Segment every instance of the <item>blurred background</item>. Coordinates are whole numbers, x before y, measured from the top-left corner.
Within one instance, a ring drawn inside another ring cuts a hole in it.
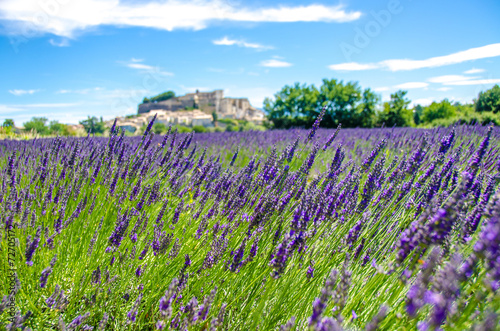
[[[499,109],[500,57],[500,3],[496,1],[413,1],[409,0],[371,1],[308,1],[286,0],[272,3],[261,1],[218,1],[20,0],[1,0],[0,6],[0,121],[4,135],[35,131],[44,135],[68,135],[92,133],[104,134],[115,118],[127,134],[139,134],[154,113],[158,118],[156,133],[165,132],[168,125],[176,125],[186,131],[263,130],[273,128],[309,127],[323,106],[328,108],[323,125],[353,127],[450,125],[458,120],[500,123],[495,116]],[[477,105],[481,91],[485,95]]]

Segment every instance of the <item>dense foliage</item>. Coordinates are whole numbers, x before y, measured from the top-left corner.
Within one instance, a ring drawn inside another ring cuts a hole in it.
[[[412,108],[408,107],[412,101],[406,97],[407,91],[399,90],[392,94],[390,100],[379,104],[380,97],[370,89],[361,90],[357,82],[345,82],[341,81],[324,79],[319,89],[312,85],[308,86],[304,84],[296,83],[292,86],[286,85],[271,98],[266,98],[264,102],[264,109],[273,128],[312,127],[315,119],[322,109],[326,106],[326,115],[320,126],[327,128],[335,128],[340,122],[345,127],[359,127],[366,128],[386,126],[390,127],[395,126],[401,127],[416,126],[425,127],[450,126],[454,124],[493,123],[500,126],[500,114],[497,114],[500,109],[500,88],[497,84],[491,89],[480,93],[474,104],[451,103],[448,99],[433,102],[427,106],[416,105]]]
[[[32,119],[24,123],[24,130],[27,132],[32,132],[39,135],[53,135],[72,136],[76,134],[68,125],[60,123],[54,120],[50,121],[47,126],[48,119],[45,117],[33,117]],[[8,119],[3,122],[11,121],[11,127],[14,127],[14,123],[12,119]]]
[[[417,329],[494,329],[500,312],[500,195],[496,188],[500,166],[500,129],[491,127],[464,126],[426,130],[411,128],[317,130],[324,113],[320,113],[311,130],[183,134],[170,131],[162,137],[151,133],[152,122],[142,137],[126,137],[112,129],[111,138],[61,138],[24,141],[0,140],[0,164],[1,266],[8,277],[1,277],[0,322],[11,328],[84,330],[123,329],[150,330],[266,330]],[[10,319],[9,302],[15,302],[13,323]]]
[[[143,103],[152,103],[156,102],[165,101],[167,100],[176,97],[175,92],[171,91],[166,91],[150,98],[145,97],[143,100]]]
[[[334,79],[330,80],[324,79],[322,84],[319,89],[312,85],[309,86],[296,83],[292,86],[285,85],[282,90],[275,94],[274,99],[266,98],[264,101],[264,109],[268,114],[268,118],[273,124],[275,128],[287,128],[303,126],[311,127],[319,113],[326,107],[326,113],[322,125],[326,127],[336,127],[340,122],[346,127],[356,127],[363,123],[368,127],[372,126],[372,119],[375,113],[375,107],[378,101],[378,97],[370,89],[362,90],[357,83],[350,82],[346,83]]]
[[[495,85],[494,87],[484,92],[480,92],[477,100],[475,106],[476,111],[481,112],[491,112],[496,113],[500,112],[500,85]]]
[[[104,123],[102,116],[99,120],[96,116],[92,117],[88,116],[88,119],[81,121],[80,122],[80,123],[84,128],[86,132],[91,133],[101,134],[105,132],[106,131],[105,122]]]

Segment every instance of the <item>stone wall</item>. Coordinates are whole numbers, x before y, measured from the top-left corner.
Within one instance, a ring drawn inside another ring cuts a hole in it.
[[[140,104],[138,108],[138,113],[141,114],[149,112],[153,110],[177,111],[188,108],[193,108],[198,109],[207,114],[211,114],[214,111],[222,118],[244,119],[258,122],[263,120],[264,116],[263,112],[251,106],[248,98],[224,98],[223,94],[223,90],[216,90],[211,92],[201,92],[189,93],[183,96],[179,96],[168,100],[155,103]]]

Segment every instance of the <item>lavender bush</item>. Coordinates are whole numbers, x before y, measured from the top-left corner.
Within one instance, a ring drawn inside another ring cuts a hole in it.
[[[179,134],[172,130],[165,136],[157,136],[147,130],[143,137],[128,137],[113,128],[110,138],[65,138],[0,141],[0,249],[2,270],[9,269],[7,231],[17,237],[14,292],[9,279],[0,276],[0,322],[6,329],[125,330],[291,330],[462,329],[497,330],[500,310],[500,195],[497,191],[500,167],[500,129],[495,127],[465,126],[427,130],[402,128],[324,130],[315,125],[312,130],[195,134]],[[13,319],[5,310],[11,300],[16,303]]]

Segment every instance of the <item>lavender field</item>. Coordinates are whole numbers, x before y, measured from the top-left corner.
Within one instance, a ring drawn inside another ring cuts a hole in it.
[[[407,128],[315,130],[310,130],[181,134],[173,132],[161,137],[148,132],[142,137],[127,137],[113,128],[110,138],[57,138],[0,141],[0,170],[1,264],[2,268],[0,322],[8,330],[158,330],[432,330],[497,330],[500,310],[500,195],[497,187],[500,177],[500,131],[499,127],[461,126],[428,130]]]

